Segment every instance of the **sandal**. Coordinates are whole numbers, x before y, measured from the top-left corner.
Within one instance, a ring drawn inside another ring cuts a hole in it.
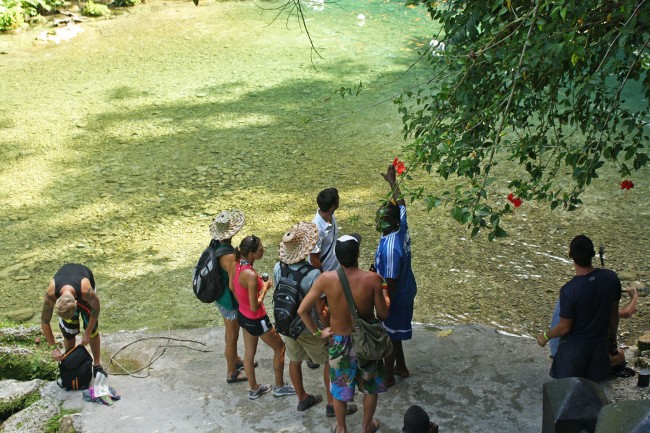
[[[237,372],[231,375],[227,378],[227,383],[230,384],[240,382],[247,381],[247,378],[245,374],[242,370],[237,370]]]
[[[345,416],[355,413],[358,409],[357,405],[353,403],[348,403],[347,406],[346,412]],[[329,417],[336,417],[333,405],[327,405],[326,408],[326,416]]]
[[[402,378],[406,378],[410,377],[410,373],[408,369],[402,370],[394,369],[393,371],[394,375],[396,375]]]
[[[244,367],[243,363],[236,363],[236,369],[239,370],[243,370],[244,368]],[[257,368],[259,364],[258,365],[258,361],[254,361],[254,368]]]
[[[635,371],[631,368],[629,367],[625,367],[621,369],[614,372],[615,375],[620,378],[627,378],[632,377],[635,375]]]
[[[380,426],[379,421],[375,418],[373,418],[370,425],[371,430],[370,431],[371,433],[375,433],[379,428]]]

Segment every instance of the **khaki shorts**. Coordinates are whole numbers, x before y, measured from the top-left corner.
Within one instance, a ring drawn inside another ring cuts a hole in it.
[[[320,337],[318,337],[308,334],[301,334],[296,341],[289,337],[284,337],[286,351],[286,355],[290,361],[297,362],[305,361],[310,358],[314,363],[324,364],[328,362],[328,350],[327,341]]]

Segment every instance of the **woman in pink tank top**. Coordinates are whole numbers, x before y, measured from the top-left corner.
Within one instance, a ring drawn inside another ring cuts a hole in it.
[[[272,280],[264,281],[259,277],[253,267],[254,261],[262,258],[264,254],[264,248],[260,238],[252,235],[243,239],[235,252],[235,271],[233,281],[234,290],[239,304],[238,321],[243,331],[245,349],[244,362],[244,368],[249,384],[249,399],[253,400],[272,390],[275,396],[295,395],[295,390],[289,385],[285,385],[283,376],[285,359],[285,347],[284,342],[271,323],[264,306],[263,301],[266,294],[272,286]],[[254,362],[259,338],[274,351],[273,363],[275,386],[258,384],[256,380]]]

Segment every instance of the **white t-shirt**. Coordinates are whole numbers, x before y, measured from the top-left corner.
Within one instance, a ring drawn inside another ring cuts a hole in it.
[[[339,267],[339,263],[336,257],[334,249],[335,242],[338,237],[338,228],[335,216],[332,214],[332,224],[329,223],[323,219],[317,210],[316,214],[312,222],[318,226],[319,234],[317,244],[311,252],[313,254],[319,254],[323,272],[337,269]]]

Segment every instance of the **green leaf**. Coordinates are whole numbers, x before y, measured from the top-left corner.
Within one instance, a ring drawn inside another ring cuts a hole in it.
[[[573,53],[571,57],[571,62],[573,66],[576,66],[579,60],[579,57],[577,53]]]
[[[460,223],[463,223],[463,210],[462,208],[458,206],[454,206],[451,210],[451,215],[453,219]]]

